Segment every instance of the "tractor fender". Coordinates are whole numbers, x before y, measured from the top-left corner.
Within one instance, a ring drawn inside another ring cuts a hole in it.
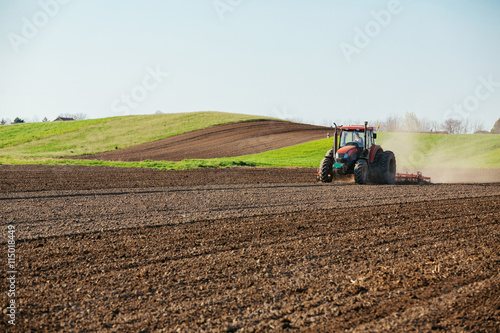
[[[369,159],[369,163],[373,163],[376,155],[379,150],[381,154],[383,151],[382,147],[379,145],[374,145],[370,148]]]

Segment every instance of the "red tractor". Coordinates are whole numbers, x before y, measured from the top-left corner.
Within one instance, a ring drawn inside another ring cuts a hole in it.
[[[377,184],[394,184],[396,175],[396,160],[392,151],[384,151],[381,146],[375,144],[376,134],[373,127],[368,127],[366,121],[364,126],[360,125],[352,126],[341,126],[339,129],[335,123],[334,145],[332,149],[328,151],[321,163],[318,173],[319,180],[323,182],[330,182],[342,175],[354,174],[355,183],[360,184],[374,183]]]

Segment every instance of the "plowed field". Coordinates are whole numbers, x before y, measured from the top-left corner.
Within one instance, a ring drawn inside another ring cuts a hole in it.
[[[259,153],[320,139],[326,138],[328,132],[333,132],[332,128],[280,121],[251,121],[210,127],[205,129],[191,132],[148,143],[118,150],[78,157],[84,159],[114,160],[123,161],[161,160],[176,161],[187,159],[202,159],[239,156]]]
[[[35,331],[187,332],[196,331],[409,331],[499,331],[500,324],[500,184],[442,184],[422,186],[359,186],[351,184],[317,184],[312,169],[229,169],[223,170],[169,171],[78,167],[0,166],[2,229],[6,236],[6,225],[14,225],[16,232],[16,327],[7,323],[7,293],[3,286],[1,299],[3,314],[0,330],[24,332]],[[7,237],[1,237],[1,247],[7,249]],[[6,271],[2,268],[2,278],[5,282]]]

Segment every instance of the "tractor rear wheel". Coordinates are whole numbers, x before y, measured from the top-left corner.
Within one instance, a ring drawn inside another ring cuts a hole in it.
[[[328,157],[325,157],[322,161],[320,165],[319,173],[319,177],[320,181],[324,183],[328,183],[332,182],[333,178],[333,159]]]
[[[358,184],[366,184],[368,179],[369,169],[367,161],[363,159],[361,159],[356,162],[354,169],[354,175],[355,183]]]
[[[394,155],[392,151],[386,151],[382,153],[379,162],[379,175],[380,183],[387,184],[391,185],[395,183],[396,167],[396,160]]]
[[[368,182],[378,184],[382,183],[382,182],[380,174],[380,169],[379,164],[382,153],[379,149],[374,158],[373,163],[369,163],[369,173]]]

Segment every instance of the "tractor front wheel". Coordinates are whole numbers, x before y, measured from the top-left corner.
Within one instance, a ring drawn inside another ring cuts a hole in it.
[[[369,169],[367,161],[363,159],[361,159],[356,162],[354,169],[354,175],[355,183],[358,184],[366,184],[368,179]]]
[[[319,177],[320,181],[324,183],[328,183],[332,182],[333,178],[333,159],[328,157],[325,157],[322,161],[320,165],[319,173]]]

